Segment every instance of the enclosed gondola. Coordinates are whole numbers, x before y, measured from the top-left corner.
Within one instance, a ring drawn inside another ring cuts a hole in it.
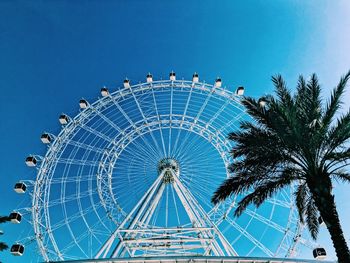
[[[222,82],[221,78],[217,78],[215,81],[215,86],[216,88],[220,88],[222,86]]]
[[[261,107],[265,107],[266,103],[267,103],[265,97],[264,99],[263,97],[259,99],[258,102],[260,106]]]
[[[126,88],[130,88],[130,80],[126,78],[123,83],[125,89]]]
[[[10,251],[12,255],[17,256],[22,256],[24,252],[24,246],[20,244],[14,244],[13,246],[12,244]]]
[[[101,94],[104,98],[105,97],[109,95],[109,92],[107,88],[106,87],[102,87],[104,88],[101,88]]]
[[[241,86],[237,88],[236,93],[239,97],[240,96],[244,95],[244,88],[245,87]]]
[[[33,156],[28,156],[25,161],[26,165],[30,167],[32,167],[36,166],[37,162],[37,159]]]
[[[171,73],[170,71],[169,78],[171,81],[175,81],[176,80],[176,76],[175,72],[172,71]]]
[[[69,120],[68,116],[65,114],[61,114],[59,118],[59,123],[60,121],[61,125],[65,125],[68,124]]]
[[[88,103],[85,99],[81,99],[79,102],[79,105],[81,109],[86,109],[88,107]]]
[[[320,247],[319,248],[315,248],[313,251],[313,255],[315,259],[325,259],[327,255],[326,250],[324,248]]]
[[[192,77],[192,82],[194,83],[198,83],[199,81],[199,75],[195,72]]]
[[[15,192],[20,194],[25,193],[27,188],[26,184],[22,182],[19,182],[15,184],[14,189]]]
[[[146,77],[146,79],[147,83],[151,83],[153,81],[153,77],[152,74],[148,73]]]
[[[9,218],[11,222],[11,223],[18,224],[21,222],[22,216],[19,212],[12,212],[11,214],[10,212]]]
[[[42,143],[47,144],[51,143],[52,138],[51,137],[48,133],[43,133],[40,138],[42,142]]]

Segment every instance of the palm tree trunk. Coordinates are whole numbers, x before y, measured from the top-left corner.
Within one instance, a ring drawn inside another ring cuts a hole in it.
[[[350,253],[345,239],[343,233],[340,223],[338,214],[335,203],[334,197],[331,193],[331,188],[325,187],[328,182],[323,182],[326,184],[320,184],[319,182],[318,187],[311,190],[311,187],[310,189],[313,195],[313,198],[322,218],[326,225],[331,237],[336,253],[339,263],[350,263]]]

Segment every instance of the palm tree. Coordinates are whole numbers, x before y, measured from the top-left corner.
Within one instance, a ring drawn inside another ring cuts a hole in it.
[[[258,207],[267,199],[275,194],[281,189],[295,183],[297,187],[294,193],[296,206],[298,210],[300,221],[307,225],[312,237],[316,240],[319,227],[318,217],[321,216],[327,227],[332,239],[339,263],[350,263],[349,249],[344,237],[332,192],[333,181],[350,182],[350,173],[345,169],[350,159],[350,149],[347,144],[350,138],[350,111],[336,119],[336,115],[341,107],[341,98],[344,93],[346,84],[350,77],[350,70],[334,89],[330,98],[326,105],[322,104],[321,90],[317,77],[314,73],[307,82],[301,75],[298,82],[295,94],[291,93],[280,75],[272,78],[275,88],[276,96],[269,95],[259,100],[243,96],[242,103],[251,117],[251,121],[245,120],[240,123],[240,130],[229,134],[228,138],[235,143],[231,153],[236,160],[229,168],[233,176],[225,180],[213,195],[212,202],[216,204],[235,194],[241,194],[245,195],[239,202],[235,211],[235,216],[240,216],[248,206],[252,204]]]
[[[5,243],[4,242],[0,242],[0,252],[4,250],[8,249],[8,245]],[[8,216],[0,216],[0,224],[3,223],[4,223],[10,220]],[[1,230],[0,235],[4,234],[3,233]]]

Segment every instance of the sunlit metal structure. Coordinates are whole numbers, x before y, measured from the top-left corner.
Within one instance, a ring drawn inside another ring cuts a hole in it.
[[[298,242],[308,243],[301,237],[302,227],[298,222],[298,217],[293,200],[293,186],[280,192],[259,208],[249,207],[239,219],[233,217],[233,210],[242,196],[233,196],[220,205],[213,206],[210,201],[211,194],[221,182],[230,175],[228,168],[230,163],[234,162],[229,152],[233,145],[227,138],[228,133],[239,128],[239,121],[248,117],[239,101],[245,90],[242,86],[232,91],[223,87],[221,77],[210,83],[200,82],[197,72],[190,81],[177,79],[172,71],[168,80],[154,80],[151,74],[147,75],[146,82],[133,85],[129,79],[124,80],[120,88],[103,87],[98,100],[80,99],[79,113],[61,114],[59,118],[62,128],[59,134],[44,133],[40,138],[47,147],[45,154],[31,155],[26,159],[26,164],[37,171],[36,179],[20,181],[14,190],[20,193],[25,185],[32,198],[31,207],[21,214],[26,217],[30,216],[40,253],[45,261],[79,260],[79,262],[207,262],[224,262],[228,263],[243,262],[307,262],[284,259],[295,255]]]

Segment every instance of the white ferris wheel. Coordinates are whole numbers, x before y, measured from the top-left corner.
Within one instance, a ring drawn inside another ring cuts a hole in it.
[[[63,130],[57,135],[45,132],[41,137],[42,142],[48,146],[45,156],[29,155],[25,162],[36,170],[36,180],[30,181],[23,180],[16,184],[15,191],[19,193],[29,192],[31,197],[31,208],[15,211],[13,216],[19,223],[22,217],[29,217],[34,230],[34,236],[43,259],[49,261],[92,259],[166,257],[178,256],[273,257],[287,258],[294,254],[302,232],[293,202],[292,188],[285,189],[259,208],[249,207],[240,218],[233,217],[233,210],[241,197],[233,196],[222,204],[213,206],[210,199],[214,191],[223,180],[230,175],[227,168],[234,161],[229,152],[233,145],[227,138],[228,133],[239,128],[239,121],[248,117],[239,101],[245,89],[240,86],[233,92],[223,87],[220,77],[212,84],[201,82],[196,72],[191,80],[176,80],[175,72],[171,72],[169,80],[154,80],[151,74],[147,75],[146,82],[133,85],[127,78],[120,88],[101,88],[101,97],[94,101],[81,99],[79,112],[74,117],[63,114],[58,118]],[[24,243],[18,242],[12,250],[13,254],[21,255],[24,251]]]

